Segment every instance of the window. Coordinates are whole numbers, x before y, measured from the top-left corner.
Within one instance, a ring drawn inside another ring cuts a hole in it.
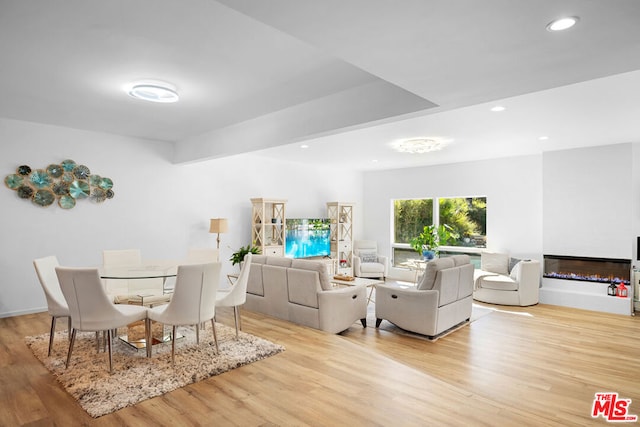
[[[441,255],[460,253],[478,254],[477,248],[486,248],[486,197],[462,197],[457,198],[409,199],[393,200],[393,266],[402,267],[408,260],[421,257],[410,246],[411,239],[419,234],[425,225],[447,225],[451,229],[453,237],[441,251]]]

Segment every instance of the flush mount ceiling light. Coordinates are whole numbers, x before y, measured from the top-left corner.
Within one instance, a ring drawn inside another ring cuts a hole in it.
[[[394,149],[399,152],[402,152],[414,154],[423,154],[425,153],[439,150],[444,147],[445,143],[434,139],[424,138],[413,138],[399,141],[394,144]]]
[[[491,108],[490,111],[495,112],[501,112],[506,110],[506,108],[504,106],[498,105]]]
[[[137,82],[129,85],[126,90],[129,95],[134,98],[152,102],[163,103],[173,103],[179,101],[179,96],[174,86],[168,83],[156,81],[146,81],[142,82]]]
[[[579,20],[579,18],[574,16],[569,17],[565,17],[557,19],[551,22],[546,26],[547,30],[553,32],[566,30],[574,26]]]

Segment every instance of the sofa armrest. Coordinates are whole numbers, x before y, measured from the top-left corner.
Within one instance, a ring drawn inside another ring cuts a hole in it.
[[[387,277],[388,275],[389,264],[389,260],[387,256],[379,255],[378,256],[378,262],[384,265],[384,277]]]
[[[354,275],[356,276],[360,276],[361,275],[361,271],[360,267],[362,262],[360,257],[354,254],[352,258]]]
[[[518,283],[518,289],[521,305],[532,305],[537,303],[539,298],[539,292],[541,271],[540,262],[536,260],[529,261],[522,261],[518,263],[519,270],[517,271],[515,279]]]
[[[366,319],[367,309],[367,294],[365,285],[356,285],[324,291],[324,290],[318,292],[318,304],[320,329],[333,333],[337,333],[346,329],[357,320]]]
[[[439,291],[435,290],[418,290],[414,288],[402,288],[390,285],[378,285],[376,288],[376,303],[375,307],[377,319],[384,319],[388,320],[402,328],[415,331],[429,330],[434,329],[437,322],[438,311]]]

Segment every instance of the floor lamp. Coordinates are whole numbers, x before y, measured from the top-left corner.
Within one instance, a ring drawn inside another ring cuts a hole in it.
[[[228,220],[225,218],[215,218],[210,220],[210,228],[209,233],[217,233],[217,248],[219,252],[220,240],[220,233],[226,233],[228,230]]]

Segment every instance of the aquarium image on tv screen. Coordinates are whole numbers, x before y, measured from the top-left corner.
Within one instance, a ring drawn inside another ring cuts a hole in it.
[[[286,223],[286,235],[285,256],[292,258],[302,258],[324,256],[330,256],[330,223],[329,219],[317,218],[313,219],[309,218],[305,218],[293,219],[287,218]]]

